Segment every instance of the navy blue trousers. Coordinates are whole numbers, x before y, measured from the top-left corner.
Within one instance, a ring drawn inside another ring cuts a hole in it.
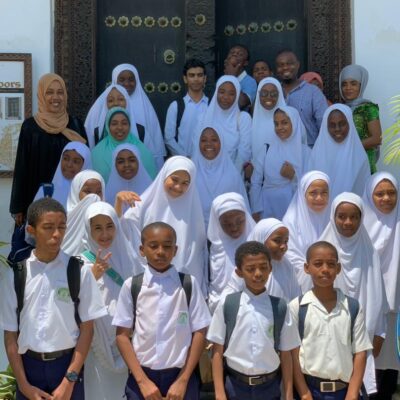
[[[309,388],[312,395],[313,399],[318,400],[344,400],[346,396],[347,392],[347,388],[330,393],[331,392],[320,392],[320,390],[310,385],[308,385]]]
[[[162,396],[165,397],[171,385],[174,383],[178,376],[181,369],[179,368],[173,368],[161,370],[153,370],[149,368],[142,367],[148,378],[157,386],[160,391]],[[141,393],[139,387],[132,374],[130,374],[125,388],[125,393],[128,400],[145,400]],[[193,373],[188,383],[186,393],[184,399],[187,400],[199,400],[200,392],[200,388],[198,379],[195,373]]]
[[[263,384],[252,386],[246,384],[238,380],[233,377],[228,375],[226,378],[225,389],[228,400],[279,400],[281,397],[280,383],[281,381],[280,375],[270,381]]]
[[[73,353],[67,354],[53,361],[43,361],[34,359],[24,354],[22,355],[22,359],[26,376],[29,383],[34,386],[50,394],[59,386],[65,375],[70,364]],[[79,381],[75,383],[72,395],[70,400],[84,400],[84,394],[83,373],[81,372]],[[17,388],[16,400],[28,400]]]

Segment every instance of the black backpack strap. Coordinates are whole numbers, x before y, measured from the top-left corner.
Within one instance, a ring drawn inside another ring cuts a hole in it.
[[[94,142],[96,146],[98,144],[100,140],[99,133],[99,127],[96,127],[94,130]]]
[[[179,129],[184,111],[185,109],[185,103],[183,97],[180,97],[176,100],[177,104],[177,114],[176,123],[175,140],[178,142]]]
[[[138,136],[141,142],[144,143],[145,133],[145,127],[143,125],[136,123],[137,130],[138,134]]]
[[[14,287],[17,299],[17,307],[16,311],[17,315],[18,331],[20,324],[20,316],[23,306],[27,272],[26,264],[26,260],[16,263],[12,266],[14,274]]]
[[[347,302],[350,315],[351,319],[351,343],[353,343],[354,335],[354,327],[356,318],[360,309],[359,302],[355,299],[346,295]]]
[[[299,334],[301,341],[303,340],[304,336],[304,327],[305,319],[308,309],[308,303],[303,305],[301,305],[301,300],[302,302],[303,295],[302,295],[298,297],[299,306],[298,317],[298,326]]]
[[[142,273],[132,277],[131,288],[131,292],[133,308],[133,330],[135,327],[136,315],[137,303],[138,297],[141,290],[142,285],[143,281],[144,273]]]
[[[279,352],[281,331],[282,331],[283,325],[285,320],[287,308],[287,303],[281,298],[269,295],[272,307],[274,322],[273,328],[274,344],[275,351],[278,353]]]
[[[224,348],[226,350],[229,344],[230,339],[234,329],[239,309],[242,292],[236,292],[226,296],[224,303],[223,310],[224,319],[226,327],[225,341]]]
[[[186,297],[188,309],[189,309],[191,299],[192,291],[192,285],[191,276],[188,274],[183,273],[179,272],[179,276],[183,290],[184,290]]]
[[[82,322],[79,315],[79,305],[80,301],[79,297],[81,282],[81,268],[83,264],[83,261],[77,257],[71,256],[68,263],[67,270],[67,274],[68,286],[70,294],[71,299],[74,304],[74,315],[76,323],[79,327]]]

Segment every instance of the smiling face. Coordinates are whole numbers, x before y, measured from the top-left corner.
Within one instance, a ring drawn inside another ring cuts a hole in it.
[[[181,196],[186,193],[189,188],[190,184],[190,176],[188,172],[183,170],[179,170],[174,172],[165,179],[164,184],[164,189],[167,194],[168,195],[173,198],[177,198]]]
[[[361,211],[356,205],[347,202],[343,202],[338,205],[335,212],[335,225],[339,234],[345,237],[349,238],[353,236],[358,230],[361,224]]]
[[[226,82],[224,83],[218,87],[217,96],[217,102],[220,107],[224,110],[228,110],[234,103],[236,99],[236,90],[234,85],[230,82]]]
[[[137,175],[139,168],[139,163],[134,153],[127,149],[124,149],[119,152],[115,160],[115,166],[118,173],[123,179],[129,180],[133,178]]]
[[[375,206],[378,210],[384,214],[390,214],[395,208],[397,204],[398,194],[396,189],[394,185],[388,180],[384,179],[376,185],[372,195],[372,199]]]
[[[246,225],[246,216],[244,211],[238,210],[229,210],[221,215],[219,218],[220,225],[224,233],[233,239],[238,239],[244,232]]]
[[[134,93],[136,86],[136,80],[134,75],[132,71],[128,70],[124,70],[119,74],[117,79],[117,83],[125,88],[130,96]]]
[[[83,157],[75,150],[65,150],[62,155],[61,164],[61,170],[62,174],[66,179],[71,180],[74,178],[76,174],[80,172],[84,163]]]
[[[333,110],[329,115],[327,122],[328,127],[328,131],[333,140],[337,143],[341,143],[347,138],[350,128],[347,119],[343,113],[339,110]]]
[[[251,254],[248,254],[243,257],[242,264],[240,267],[236,268],[237,275],[243,279],[248,290],[254,294],[257,295],[265,291],[265,285],[271,272],[272,268],[270,263],[266,255],[261,253],[255,255]]]
[[[91,236],[93,240],[97,243],[100,249],[108,249],[112,244],[116,234],[116,228],[110,216],[99,214],[90,219],[90,224]]]
[[[126,108],[126,100],[122,93],[120,92],[115,88],[113,88],[107,96],[107,109],[112,109],[110,108],[117,107]]]
[[[350,79],[343,80],[341,85],[342,93],[344,100],[349,101],[353,100],[359,97],[361,85],[360,82],[354,79],[350,78]]]
[[[66,107],[65,102],[65,94],[62,86],[59,81],[54,80],[47,88],[44,97],[45,102],[47,111],[51,113],[59,113],[63,111]]]
[[[298,72],[300,64],[295,54],[291,52],[284,52],[279,54],[276,60],[276,72],[279,79],[285,82],[289,82],[297,79]]]
[[[265,246],[269,251],[273,260],[279,261],[282,259],[288,248],[289,232],[286,227],[280,227],[273,232],[267,239],[264,243]]]
[[[319,213],[325,210],[328,204],[329,200],[329,188],[327,182],[321,179],[317,179],[312,182],[308,187],[305,194],[305,197],[307,205],[313,212]]]
[[[112,117],[109,124],[109,130],[111,135],[114,139],[118,141],[122,141],[125,140],[128,135],[130,131],[130,123],[128,119],[125,114],[121,113],[117,113],[112,116]]]
[[[207,128],[202,132],[199,143],[200,152],[204,158],[208,160],[212,160],[216,158],[220,152],[221,148],[221,143],[218,135],[214,129],[210,128]]]
[[[101,183],[99,180],[95,179],[88,179],[84,184],[81,189],[79,193],[79,200],[81,200],[89,194],[95,194],[102,198],[103,196]]]
[[[274,123],[276,135],[282,140],[286,140],[287,139],[291,136],[292,132],[292,124],[290,119],[288,115],[282,111],[279,110],[274,113]]]
[[[269,111],[273,109],[276,105],[279,97],[279,92],[275,85],[271,83],[266,83],[268,84],[263,85],[259,93],[260,104],[264,107],[263,108]]]

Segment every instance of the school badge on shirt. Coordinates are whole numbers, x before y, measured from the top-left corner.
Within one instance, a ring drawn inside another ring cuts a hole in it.
[[[188,321],[188,313],[185,311],[180,311],[178,316],[177,323],[178,325],[182,326],[187,325]]]
[[[57,299],[64,302],[69,303],[71,299],[69,289],[65,287],[61,287],[57,289],[56,295]]]

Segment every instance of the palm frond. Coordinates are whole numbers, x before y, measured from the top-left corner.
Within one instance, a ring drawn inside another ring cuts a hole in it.
[[[383,157],[383,161],[386,165],[389,164],[399,164],[400,162],[400,102],[400,95],[396,95],[390,100],[389,104],[391,107],[390,115],[396,117],[396,121],[389,127],[383,132],[383,139],[382,141],[384,145]]]

